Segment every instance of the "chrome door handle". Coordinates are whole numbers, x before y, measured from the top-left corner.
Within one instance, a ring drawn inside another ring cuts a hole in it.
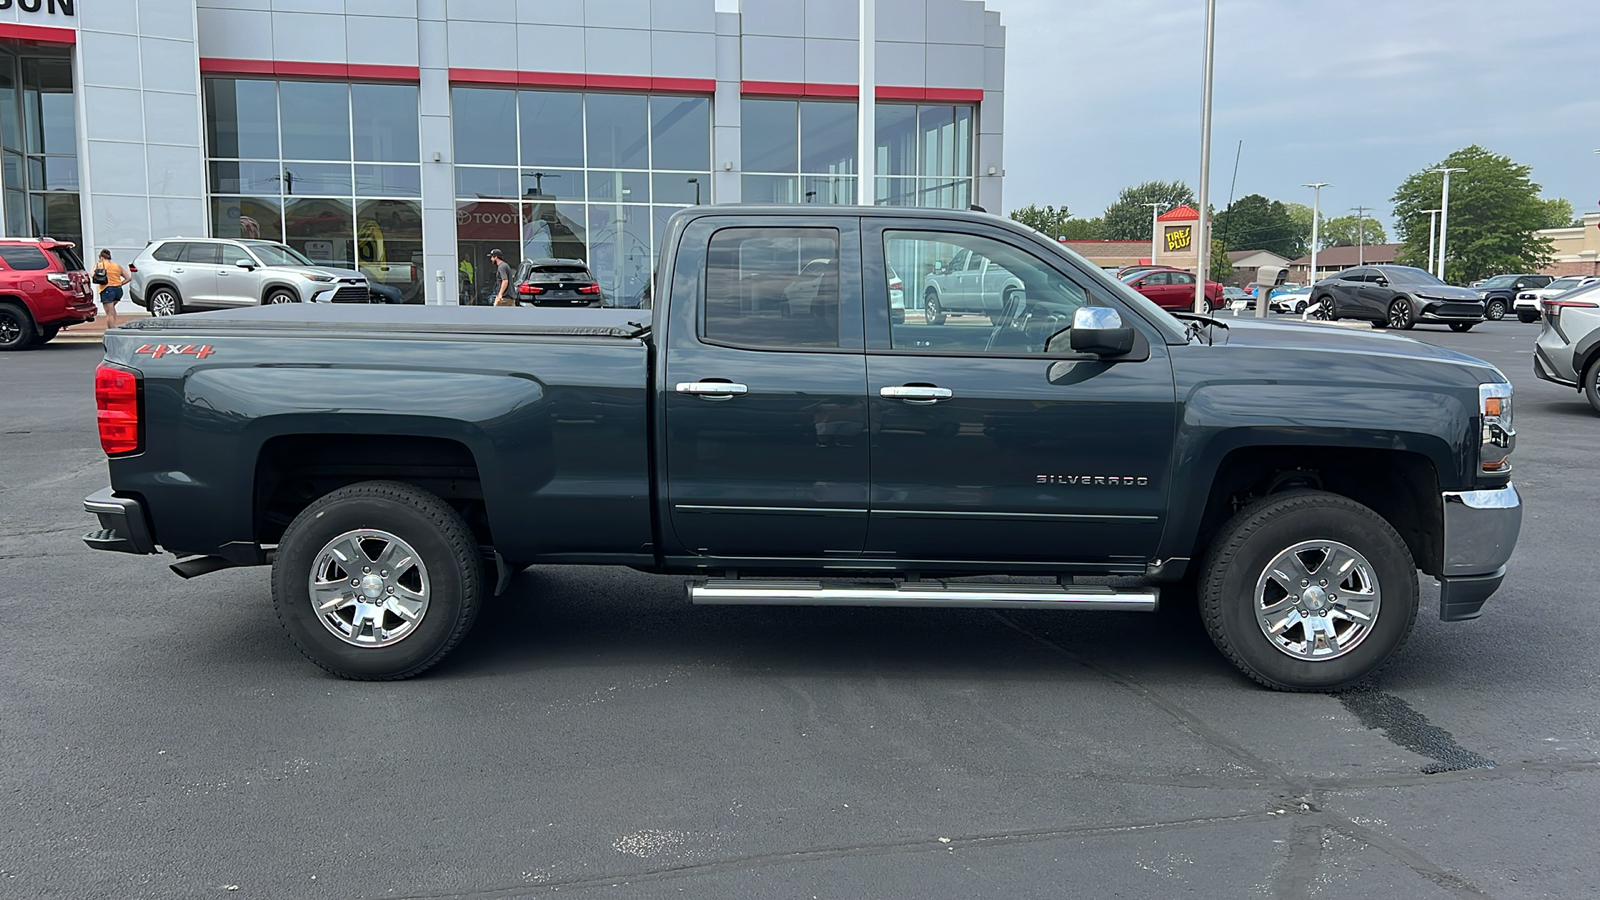
[[[743,384],[715,381],[706,382],[683,382],[677,383],[675,389],[677,393],[696,395],[708,400],[728,400],[737,395],[745,395],[748,391],[748,387]]]
[[[938,387],[905,385],[906,386],[886,386],[880,389],[880,396],[886,399],[896,399],[915,404],[933,404],[943,400],[951,399],[954,395],[951,389]]]
[[[171,270],[175,273],[181,273],[185,271],[185,269],[181,267],[175,267]]]

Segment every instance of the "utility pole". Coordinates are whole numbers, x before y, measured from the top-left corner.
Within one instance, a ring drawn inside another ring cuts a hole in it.
[[[1435,247],[1437,215],[1441,210],[1437,208],[1425,210],[1430,216],[1429,233],[1428,260],[1427,271],[1431,272],[1435,271]]]
[[[1206,13],[1203,83],[1201,151],[1198,195],[1199,219],[1196,228],[1199,244],[1197,273],[1193,308],[1196,313],[1204,313],[1207,305],[1206,289],[1209,278],[1210,236],[1210,224],[1208,216],[1214,57],[1216,0],[1207,0]]]
[[[1314,192],[1313,213],[1313,225],[1311,238],[1310,267],[1307,284],[1314,284],[1317,279],[1317,259],[1319,240],[1319,214],[1320,189],[1330,184],[1319,182],[1317,183],[1306,183],[1301,186],[1312,188]]]
[[[1364,213],[1369,207],[1361,206],[1352,208],[1352,211],[1356,211],[1358,215],[1357,229],[1358,235],[1358,265],[1364,265]]]
[[[1440,167],[1429,171],[1443,173],[1441,210],[1439,224],[1438,256],[1436,276],[1443,282],[1445,274],[1445,267],[1450,178],[1452,172],[1463,172],[1467,169],[1456,167]]]
[[[1153,265],[1157,264],[1156,255],[1159,247],[1158,238],[1158,222],[1161,209],[1166,204],[1159,202],[1147,202],[1143,204],[1152,207],[1152,225],[1151,248],[1151,256],[1150,263]]]

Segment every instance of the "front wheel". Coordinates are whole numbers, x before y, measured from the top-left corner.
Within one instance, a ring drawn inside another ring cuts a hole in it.
[[[1416,571],[1409,549],[1390,524],[1367,507],[1340,495],[1317,491],[1299,491],[1267,497],[1241,510],[1220,531],[1203,561],[1199,597],[1204,624],[1218,649],[1245,674],[1271,689],[1298,691],[1327,691],[1345,688],[1372,675],[1402,646],[1413,628],[1419,605]]]
[[[273,292],[266,297],[264,301],[264,305],[273,305],[293,303],[299,302],[299,298],[295,295],[287,291],[278,290]]]
[[[370,481],[347,486],[321,497],[296,516],[282,536],[272,568],[273,605],[293,644],[317,665],[340,677],[362,680],[400,679],[415,676],[445,658],[471,628],[480,605],[482,575],[478,544],[460,514],[434,494],[403,482]]]
[[[1331,296],[1324,296],[1315,300],[1315,309],[1310,316],[1316,320],[1327,321],[1335,321],[1335,317],[1333,309],[1333,302]]]
[[[1499,321],[1506,315],[1506,306],[1505,301],[1498,299],[1491,299],[1485,307],[1485,319],[1491,321]]]
[[[1414,313],[1410,302],[1407,298],[1401,297],[1393,300],[1388,309],[1387,324],[1391,327],[1402,330],[1409,330],[1415,325]]]
[[[1294,314],[1303,314],[1307,307],[1306,301],[1300,301],[1295,304],[1293,311]]]
[[[1452,322],[1454,323],[1449,323],[1449,328],[1455,332],[1466,332],[1471,330],[1476,323]]]
[[[944,325],[946,320],[946,314],[940,306],[937,293],[930,290],[925,296],[925,320],[928,325]]]

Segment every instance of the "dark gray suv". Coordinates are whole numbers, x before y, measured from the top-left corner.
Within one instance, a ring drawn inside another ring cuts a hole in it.
[[[157,316],[176,314],[190,309],[239,307],[275,303],[308,302],[372,303],[366,277],[357,271],[319,266],[289,246],[271,241],[191,238],[173,238],[150,243],[131,264],[130,299]]]
[[[1484,320],[1484,303],[1475,290],[1450,286],[1424,270],[1408,266],[1376,265],[1349,269],[1313,284],[1312,303],[1320,306],[1319,319],[1363,319],[1371,322],[1375,328],[1409,329],[1420,323],[1442,323],[1457,331],[1467,331]]]

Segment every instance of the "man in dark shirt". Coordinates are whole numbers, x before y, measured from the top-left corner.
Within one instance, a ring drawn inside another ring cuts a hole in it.
[[[493,306],[512,306],[516,305],[511,293],[512,269],[504,260],[500,249],[491,249],[489,257],[495,265],[497,288]]]

